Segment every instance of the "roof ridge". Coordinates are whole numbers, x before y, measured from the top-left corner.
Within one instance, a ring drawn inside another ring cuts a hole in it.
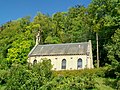
[[[89,42],[81,42],[79,43],[66,43],[54,44],[43,44],[44,46],[47,45],[45,46],[56,45],[65,45],[78,44],[84,44]],[[39,44],[39,46],[43,46],[41,45]]]

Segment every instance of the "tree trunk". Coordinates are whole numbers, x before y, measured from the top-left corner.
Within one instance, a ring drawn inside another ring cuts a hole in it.
[[[98,33],[96,33],[96,37],[97,45],[97,68],[99,68],[99,54],[98,41]]]

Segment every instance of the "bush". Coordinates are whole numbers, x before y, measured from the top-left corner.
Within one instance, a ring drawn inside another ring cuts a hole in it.
[[[107,69],[105,73],[105,77],[108,78],[113,78],[115,80],[107,79],[106,78],[105,84],[110,86],[115,89],[119,90],[120,88],[120,65],[116,66],[112,66],[110,65]]]
[[[4,70],[0,70],[0,85],[5,85],[7,81],[8,77],[8,71]]]
[[[62,75],[67,77],[68,76],[83,76],[87,74],[91,75],[95,75],[100,77],[104,77],[105,75],[106,68],[97,68],[93,69],[88,69],[74,70],[67,70],[57,71],[53,71],[54,76]]]
[[[32,66],[27,65],[15,64],[17,63],[12,64],[10,68],[6,70],[1,70],[2,74],[0,72],[1,78],[0,76],[1,84],[4,85],[6,90],[76,90],[83,89],[81,90],[88,89],[92,89],[96,88],[95,85],[97,84],[95,80],[93,80],[97,77],[99,77],[104,76],[105,68],[90,69],[78,70],[73,70],[55,71],[51,71],[52,66],[50,60],[44,59],[43,58],[43,62],[35,64],[36,65],[30,65]],[[119,85],[118,83],[117,85]]]
[[[80,90],[87,89],[91,89],[95,88],[96,81],[95,83],[94,78],[95,77],[91,76],[85,75],[87,76],[81,76],[83,77],[77,76],[78,77],[70,76],[67,77],[61,76],[54,77],[52,81],[48,82],[41,87],[40,89],[45,90],[78,90],[82,89]]]
[[[35,90],[39,89],[42,85],[46,84],[46,82],[47,82],[51,79],[52,75],[52,71],[51,70],[52,66],[49,60],[43,60],[43,62],[41,63],[39,63],[30,67],[32,68],[30,69],[29,70],[27,65],[13,64],[12,65],[10,69],[9,70],[9,74],[8,79],[6,85],[7,85],[6,90]]]

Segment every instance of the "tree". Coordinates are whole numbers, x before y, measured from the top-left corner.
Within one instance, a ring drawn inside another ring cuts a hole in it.
[[[112,43],[108,44],[106,48],[107,48],[108,52],[108,57],[110,61],[113,66],[113,67],[117,67],[120,63],[119,58],[120,60],[120,51],[119,53],[120,49],[120,29],[118,29],[114,32],[116,33],[112,36]]]
[[[53,30],[53,26],[54,26],[52,22],[52,19],[48,16],[45,15],[41,13],[36,13],[38,14],[34,17],[33,24],[36,25],[36,24],[40,26],[40,28],[38,28],[38,31],[40,31],[41,40],[41,44],[44,44],[45,40],[49,34],[50,36]]]
[[[67,14],[67,16],[65,26],[65,30],[66,42],[84,42],[88,40],[89,38],[90,40],[90,36],[88,21],[89,23],[88,19],[87,10],[84,6],[78,5],[77,6],[70,8]]]
[[[111,42],[111,37],[114,33],[117,28],[118,27],[119,27],[116,23],[120,22],[118,21],[120,20],[116,20],[114,19],[119,17],[117,11],[118,13],[118,9],[115,8],[116,7],[118,8],[119,4],[118,6],[119,0],[105,1],[107,0],[93,0],[91,4],[89,5],[88,10],[88,14],[91,19],[90,20],[91,23],[88,24],[90,24],[93,31],[97,33],[98,33],[99,37],[99,47],[100,51],[99,52],[101,62],[100,60],[100,66],[105,65],[105,63],[109,63],[107,56],[107,52],[104,47],[107,43]],[[96,46],[94,49],[94,53],[96,49],[95,50]]]

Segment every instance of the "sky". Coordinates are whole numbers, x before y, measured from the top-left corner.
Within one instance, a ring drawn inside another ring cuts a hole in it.
[[[56,13],[57,12],[66,12],[69,8],[74,6],[77,5],[84,5],[86,8],[88,5],[91,1],[92,0],[0,0],[0,25],[1,25],[11,20],[18,20],[16,19],[21,18],[27,16],[31,16],[32,19],[37,13],[38,12],[42,12],[40,13],[51,15]]]

